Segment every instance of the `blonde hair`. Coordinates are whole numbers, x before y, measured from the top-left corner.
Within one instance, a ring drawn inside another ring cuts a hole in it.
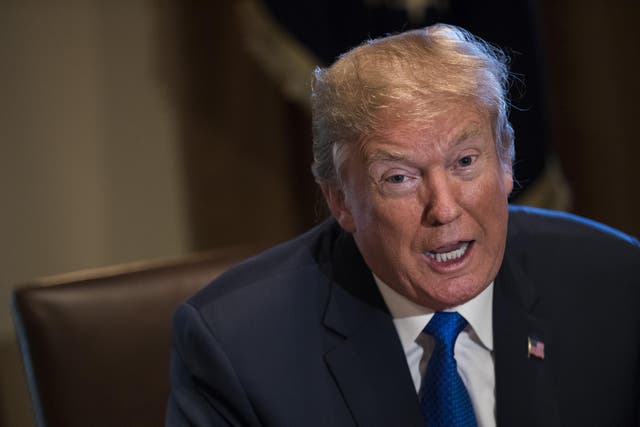
[[[514,155],[513,131],[508,119],[507,83],[509,75],[506,55],[463,29],[451,25],[437,24],[429,27],[369,41],[343,55],[329,69],[316,68],[312,86],[313,161],[312,173],[319,184],[338,182],[340,168],[351,146],[361,144],[365,138],[385,131],[395,120],[420,124],[427,124],[448,105],[465,102],[489,112],[492,121],[496,150],[503,167],[510,168]]]

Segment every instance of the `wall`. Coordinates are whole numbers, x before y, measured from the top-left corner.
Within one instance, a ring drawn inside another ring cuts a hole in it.
[[[640,58],[638,54],[640,5],[632,0],[610,2],[567,0],[558,2],[549,0],[543,2],[545,40],[550,88],[549,107],[551,113],[553,142],[574,195],[573,211],[603,222],[636,236],[640,235],[640,195],[636,161],[640,156],[640,146],[638,142],[637,119],[640,114],[640,87],[637,76]]]
[[[168,102],[157,53],[153,1],[108,2],[97,0],[72,1],[4,0],[0,5],[0,91],[0,266],[0,374],[1,388],[0,425],[15,426],[30,425],[31,421],[13,337],[9,309],[9,291],[15,285],[38,276],[144,258],[176,255],[188,251],[190,246],[184,209],[183,178],[174,112]]]

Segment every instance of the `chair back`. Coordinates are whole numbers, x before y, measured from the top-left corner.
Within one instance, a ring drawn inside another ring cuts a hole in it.
[[[169,365],[171,342],[171,320],[177,305],[193,294],[232,264],[254,252],[246,247],[205,253],[170,261],[142,262],[79,272],[41,279],[14,290],[12,304],[15,327],[37,425],[43,427],[129,426],[133,427],[162,426],[169,392]]]

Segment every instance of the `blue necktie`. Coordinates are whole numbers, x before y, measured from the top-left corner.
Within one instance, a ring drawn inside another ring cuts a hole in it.
[[[456,312],[437,312],[425,328],[424,332],[434,337],[435,347],[428,364],[427,369],[420,392],[421,408],[429,427],[473,427],[477,426],[469,395],[457,371],[457,366],[454,356],[454,345],[459,333],[466,327],[467,323],[465,319]]]

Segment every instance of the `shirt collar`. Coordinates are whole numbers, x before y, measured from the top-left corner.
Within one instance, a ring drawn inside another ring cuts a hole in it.
[[[415,343],[415,341],[434,314],[436,310],[421,306],[411,301],[388,286],[374,274],[375,281],[392,316],[402,344],[405,350]],[[477,336],[482,345],[486,347],[489,351],[493,350],[492,308],[493,294],[493,281],[479,295],[459,306],[446,310],[447,311],[457,311],[469,324]]]

